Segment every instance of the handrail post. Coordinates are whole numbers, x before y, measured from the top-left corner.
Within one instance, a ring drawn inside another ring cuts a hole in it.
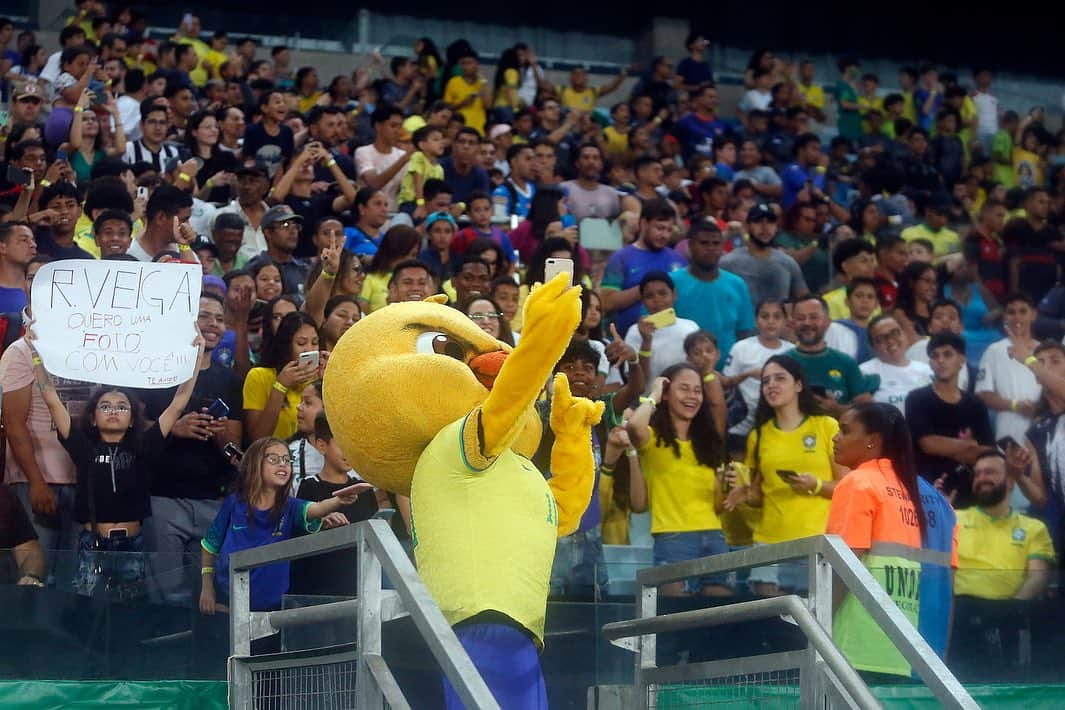
[[[367,528],[360,528],[358,539],[358,661],[356,675],[356,683],[357,707],[369,710],[383,710],[383,697],[371,669],[366,660],[367,654],[380,655],[382,650],[381,630],[381,564],[366,538]]]
[[[657,667],[657,637],[653,633],[639,637],[636,658],[636,675],[639,697],[637,701],[638,707],[646,709],[649,705],[649,686],[643,679],[643,670]],[[649,586],[641,585],[638,612],[639,618],[654,618],[657,614],[657,602],[658,590],[656,586]]]
[[[233,655],[246,657],[251,655],[250,576],[251,570],[246,568],[238,570],[230,567],[230,642]]]

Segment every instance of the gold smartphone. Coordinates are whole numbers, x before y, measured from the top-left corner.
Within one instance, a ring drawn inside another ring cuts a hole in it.
[[[675,309],[671,307],[650,315],[645,316],[644,320],[653,324],[658,330],[677,323],[677,318]]]

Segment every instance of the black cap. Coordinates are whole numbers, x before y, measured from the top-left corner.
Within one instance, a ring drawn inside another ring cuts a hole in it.
[[[775,222],[779,220],[774,209],[770,205],[760,203],[753,206],[749,211],[747,217],[747,222],[751,223],[768,220]]]
[[[196,251],[207,250],[216,258],[219,256],[218,250],[216,245],[204,235],[198,235],[196,239],[192,242],[191,247],[194,252]]]

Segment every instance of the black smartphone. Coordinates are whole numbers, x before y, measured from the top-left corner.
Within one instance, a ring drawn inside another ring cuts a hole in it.
[[[788,481],[794,478],[798,477],[798,473],[793,470],[777,470],[777,474],[782,480]]]
[[[810,390],[816,395],[823,398],[827,398],[828,394],[826,388],[820,385],[810,385]]]
[[[30,184],[31,178],[31,174],[28,172],[9,163],[7,167],[6,178],[7,182],[18,185],[26,186]]]
[[[216,398],[209,406],[207,409],[207,414],[213,418],[218,419],[225,417],[227,417],[230,412],[229,406],[220,398]]]
[[[239,463],[242,459],[243,453],[240,448],[230,441],[223,448],[223,454],[229,458],[235,463]]]

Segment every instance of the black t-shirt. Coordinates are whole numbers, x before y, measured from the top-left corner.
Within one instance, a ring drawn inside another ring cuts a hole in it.
[[[213,155],[205,161],[197,156],[197,162],[201,164],[197,179],[201,186],[209,179],[221,172],[229,172],[234,173],[241,168],[241,163],[233,153],[219,149],[215,151]],[[214,185],[210,193],[207,201],[215,203],[226,203],[233,199],[235,192],[229,185]]]
[[[53,261],[75,259],[95,259],[93,255],[81,248],[75,243],[68,247],[59,246],[54,240],[52,231],[50,227],[37,227],[34,232],[38,255],[44,255],[50,257]]]
[[[281,164],[293,156],[295,149],[293,132],[289,127],[283,124],[279,126],[279,133],[275,136],[269,135],[261,123],[255,123],[247,127],[244,138],[243,153],[245,160],[254,159],[256,163],[268,167],[271,178]]]
[[[1063,239],[1061,233],[1055,228],[1048,225],[1037,230],[1026,218],[1015,218],[1006,224],[1001,235],[1010,255],[1019,259],[1018,288],[1038,302],[1044,297],[1057,282],[1060,259],[1049,247],[1049,243]]]
[[[213,440],[205,441],[169,436],[165,443],[162,456],[156,464],[151,489],[151,495],[171,498],[218,499],[223,497],[236,472]],[[212,361],[211,366],[200,373],[185,413],[198,411],[209,406],[216,399],[222,399],[230,409],[228,419],[243,420],[243,405],[242,382],[231,369]],[[173,399],[176,388],[147,391],[144,396],[146,418],[156,420]]]
[[[297,214],[303,218],[299,240],[294,256],[302,258],[317,256],[317,250],[314,245],[313,238],[317,222],[324,217],[333,214],[332,204],[336,194],[331,191],[303,198],[290,194],[284,199],[284,204],[288,205]]]
[[[152,472],[164,448],[164,439],[156,422],[133,444],[127,439],[117,444],[108,444],[95,437],[91,437],[75,426],[71,428],[69,437],[59,440],[77,467],[77,479],[74,510],[74,519],[82,523],[95,522],[110,523],[143,520],[150,516],[150,485]],[[95,517],[91,510],[95,504]]]
[[[295,256],[287,262],[279,262],[272,259],[266,251],[248,261],[246,268],[252,271],[261,261],[271,261],[276,265],[280,272],[282,280],[284,294],[302,296],[304,287],[311,268],[310,262],[306,259]]]
[[[29,516],[18,499],[7,485],[0,484],[0,584],[9,584],[18,580],[18,568],[11,550],[18,546],[37,539],[36,533],[31,523]]]
[[[290,594],[334,595],[353,596],[357,593],[357,582],[358,556],[355,547],[326,554],[293,561],[290,570]],[[332,497],[335,492],[360,481],[356,476],[343,483],[331,483],[314,476],[303,480],[297,492],[297,498],[315,502],[326,500]],[[378,508],[374,491],[369,491],[360,495],[353,504],[342,507],[339,512],[343,513],[352,524],[372,518]]]
[[[940,476],[947,475],[945,492],[957,490],[956,507],[965,507],[971,503],[972,474],[968,467],[948,458],[924,453],[919,444],[921,437],[933,435],[955,438],[965,437],[974,439],[982,445],[992,446],[995,442],[986,405],[973,394],[962,392],[961,399],[953,404],[942,400],[929,385],[910,392],[905,401],[905,416],[912,436],[918,473],[927,480],[934,483]]]

